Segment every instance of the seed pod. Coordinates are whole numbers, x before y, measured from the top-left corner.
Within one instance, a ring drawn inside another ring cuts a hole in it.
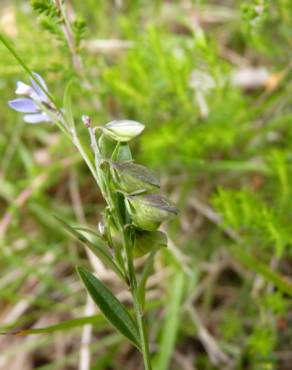
[[[153,172],[141,165],[135,164],[131,162],[128,161],[124,162],[111,162],[111,171],[115,182],[118,189],[128,193],[132,193],[141,190],[153,191],[160,187],[159,181]]]
[[[121,142],[125,142],[129,141],[140,134],[144,129],[145,127],[144,125],[136,121],[130,120],[116,120],[108,123],[104,126],[102,128],[103,133],[109,137],[117,141]]]
[[[127,201],[128,210],[131,216],[133,224],[139,228],[150,231],[155,231],[160,225],[163,221],[165,221],[169,219],[178,212],[177,208],[170,204],[167,199],[163,197],[158,194],[147,194],[145,195],[129,195],[126,197]]]
[[[160,231],[136,231],[136,234],[134,248],[134,256],[136,257],[140,257],[152,251],[158,250],[159,249],[163,247],[167,247],[167,238],[166,234]]]

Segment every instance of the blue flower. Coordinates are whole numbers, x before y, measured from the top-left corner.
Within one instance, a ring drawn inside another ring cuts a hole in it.
[[[33,72],[34,76],[38,82],[38,83],[31,78],[31,86],[26,84],[21,81],[17,82],[17,87],[15,93],[18,95],[22,95],[23,97],[12,100],[8,102],[9,106],[13,109],[18,112],[25,113],[23,117],[24,121],[28,123],[35,124],[42,122],[50,122],[52,121],[48,114],[41,109],[41,105],[45,106],[49,109],[53,108],[52,104],[47,96],[44,91],[48,92],[48,88],[45,82],[39,74]]]

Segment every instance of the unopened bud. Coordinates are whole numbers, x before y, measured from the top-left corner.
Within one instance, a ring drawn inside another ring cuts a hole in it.
[[[82,116],[81,118],[84,124],[87,128],[90,128],[91,126],[91,119],[90,117],[86,115],[82,115]]]
[[[135,257],[140,257],[152,251],[155,251],[161,249],[159,248],[167,247],[167,238],[166,234],[160,231],[136,231],[134,248],[133,252]]]
[[[128,195],[126,199],[129,212],[131,216],[133,224],[139,228],[150,231],[155,231],[160,225],[163,221],[165,221],[169,219],[178,212],[177,208],[170,204],[167,199],[157,194],[147,194],[145,195]]]
[[[113,177],[116,183],[117,188],[128,193],[132,193],[141,190],[145,190],[152,191],[160,187],[159,181],[153,172],[141,165],[135,164],[129,161],[123,162],[112,162],[111,167]]]
[[[102,128],[104,134],[117,141],[122,142],[126,142],[134,138],[140,134],[144,129],[144,125],[136,121],[130,120],[116,120],[108,123],[104,126]]]

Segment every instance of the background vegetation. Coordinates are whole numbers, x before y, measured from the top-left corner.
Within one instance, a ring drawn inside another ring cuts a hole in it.
[[[113,1],[65,1],[74,36],[71,46],[51,2],[43,0],[24,1],[4,0],[1,4],[0,27],[30,68],[43,76],[55,97],[62,101],[66,84],[74,76],[74,116],[89,115],[95,124],[103,124],[115,118],[134,119],[146,124],[146,131],[133,149],[140,162],[155,169],[162,179],[164,190],[180,209],[180,216],[168,226],[170,240],[168,249],[159,253],[148,289],[149,322],[155,370],[228,369],[292,369],[292,318],[291,309],[292,281],[291,225],[292,161],[292,73],[291,69],[292,17],[292,0],[249,0]],[[3,335],[0,339],[0,369],[11,370],[25,369],[136,370],[142,368],[140,355],[104,321],[87,298],[75,271],[75,265],[92,266],[126,304],[130,298],[113,276],[96,260],[86,254],[80,243],[71,239],[54,218],[55,213],[70,223],[86,225],[96,228],[100,217],[101,199],[89,172],[70,143],[52,126],[45,124],[37,126],[24,124],[20,116],[8,108],[7,101],[14,97],[15,81],[27,79],[22,69],[4,47],[0,44],[0,235],[0,319],[1,331],[49,327],[52,333],[24,336]],[[80,135],[87,144],[87,134],[80,120]]]

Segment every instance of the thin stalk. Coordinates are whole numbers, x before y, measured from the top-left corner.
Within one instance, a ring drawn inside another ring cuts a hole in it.
[[[128,242],[128,236],[124,234],[124,241],[128,265],[129,283],[134,305],[134,309],[138,327],[141,343],[141,349],[143,357],[145,370],[152,370],[152,368],[149,348],[148,339],[146,331],[145,323],[142,305],[139,298],[139,294],[137,282],[133,260],[132,249]]]
[[[73,64],[76,71],[78,75],[84,76],[84,74],[82,62],[81,58],[76,49],[74,39],[72,28],[63,4],[61,0],[55,0],[55,3],[57,7],[60,11],[63,18],[63,30],[71,55]]]
[[[61,14],[63,19],[63,23],[62,27],[68,46],[71,55],[73,66],[77,74],[83,81],[84,85],[88,90],[93,91],[94,89],[92,84],[86,76],[82,59],[80,54],[75,44],[74,36],[70,20],[69,21],[68,15],[66,11],[66,3],[63,4],[61,0],[55,0],[55,4],[59,10]],[[94,97],[93,102],[97,109],[100,109],[101,105],[99,99]]]
[[[143,357],[144,362],[145,370],[152,370],[150,355],[149,348],[148,339],[146,331],[145,322],[142,307],[139,301],[137,286],[137,283],[135,289],[132,285],[130,281],[131,287],[131,291],[133,299],[136,318],[138,326],[141,342],[141,346]]]
[[[87,165],[91,172],[95,180],[98,185],[100,184],[100,182],[94,167],[89,158],[87,154],[83,148],[75,132],[72,135],[72,141],[73,143],[76,147]]]

